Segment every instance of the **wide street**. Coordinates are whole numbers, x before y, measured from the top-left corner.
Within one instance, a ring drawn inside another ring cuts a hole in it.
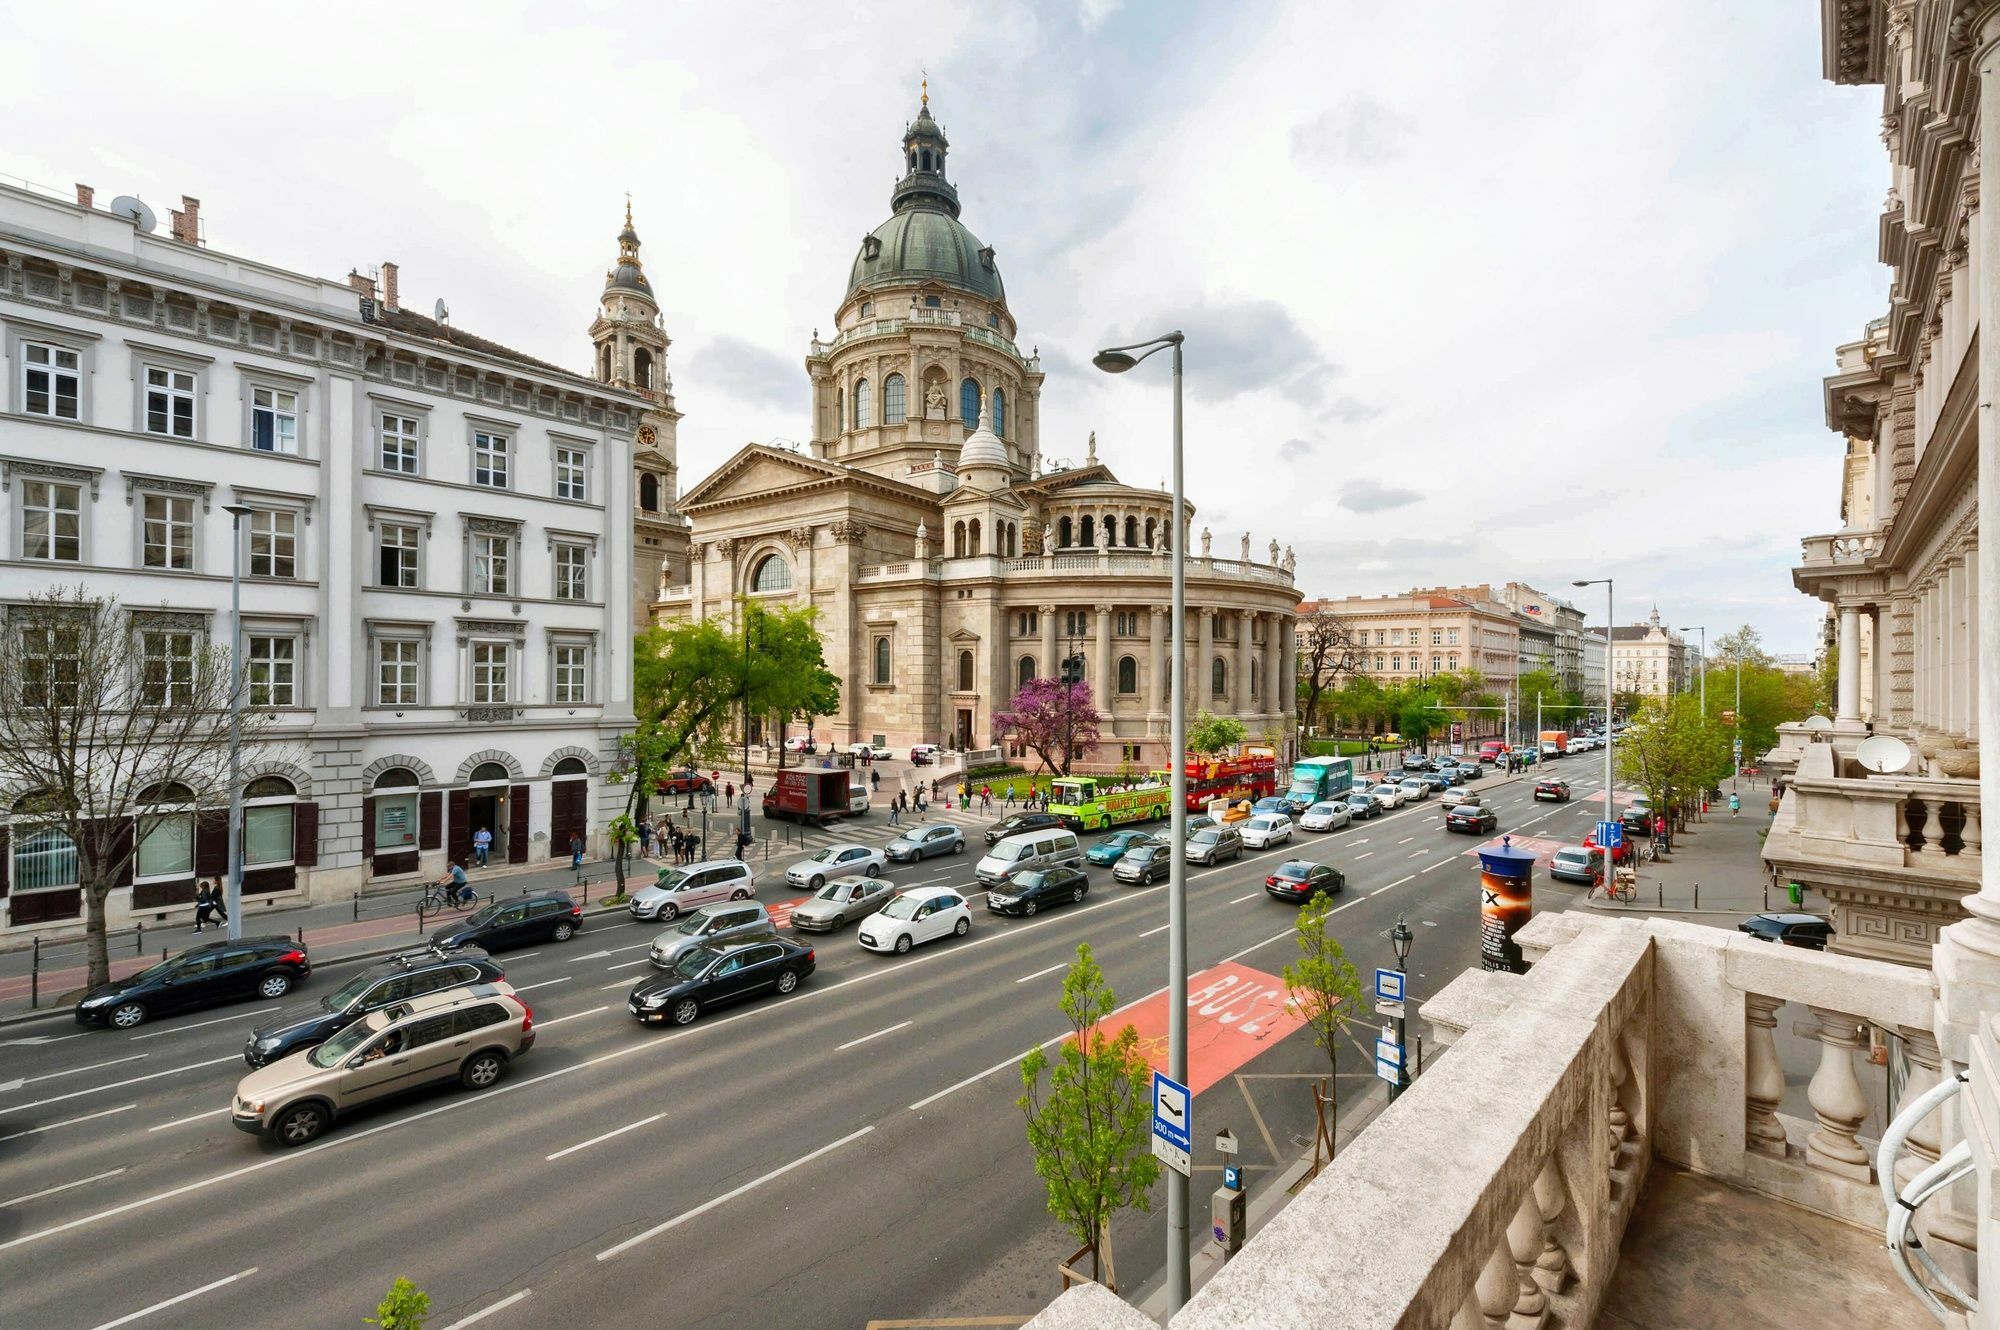
[[[493,1090],[432,1092],[340,1121],[319,1144],[288,1152],[234,1130],[227,1107],[259,1004],[200,1012],[121,1033],[43,1022],[0,1031],[0,1272],[10,1324],[46,1327],[217,1325],[354,1326],[399,1274],[433,1295],[433,1330],[453,1325],[862,1326],[873,1318],[1028,1316],[1057,1291],[1053,1264],[1074,1246],[1046,1213],[1015,1103],[1023,1052],[1064,1032],[1055,996],[1078,941],[1091,942],[1122,1004],[1154,999],[1165,982],[1167,890],[1120,886],[1095,867],[1085,903],[1025,920],[989,915],[976,894],[973,932],[896,958],[863,952],[850,931],[814,939],[819,969],[796,993],[710,1014],[683,1030],[639,1028],[624,1006],[656,927],[613,911],[570,942],[499,956],[535,1013],[539,1042]],[[1196,1046],[1196,1242],[1219,1174],[1212,1136],[1226,1125],[1241,1139],[1252,1191],[1311,1146],[1309,1076],[1324,1060],[1266,984],[1290,958],[1293,910],[1263,893],[1263,875],[1288,857],[1334,863],[1349,876],[1335,928],[1364,977],[1392,959],[1385,933],[1401,911],[1417,931],[1410,990],[1419,999],[1477,960],[1476,838],[1445,834],[1437,799],[1190,875],[1191,1020]],[[1534,805],[1531,777],[1480,782],[1501,829],[1573,844],[1594,819],[1597,757],[1559,763],[1580,797],[1566,805]],[[1164,1242],[1164,1186],[1150,1216],[1121,1216],[1114,1232],[1120,1287],[1136,1290],[1160,1271]],[[967,853],[892,871],[896,882],[970,886],[985,819],[963,816]],[[1352,1104],[1373,1088],[1367,1023],[1343,1060],[1342,1101]],[[810,840],[889,838],[881,813]],[[317,999],[353,971],[328,966],[293,1001]],[[770,906],[794,900],[773,864],[758,894]],[[1576,890],[1537,878],[1543,908],[1561,908]]]

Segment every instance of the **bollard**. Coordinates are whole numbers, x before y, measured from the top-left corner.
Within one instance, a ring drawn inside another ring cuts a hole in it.
[[[135,925],[135,957],[141,954],[143,950],[143,921]]]
[[[1693,883],[1693,907],[1696,911],[1700,909],[1699,902],[1699,882]]]
[[[353,893],[353,920],[358,922],[359,916],[359,901],[360,893],[357,891]]]
[[[296,935],[299,946],[304,949],[303,928],[302,924],[297,930]]]
[[[35,936],[32,940],[31,981],[31,1009],[38,1008],[39,955],[40,949],[39,937]]]
[[[1657,908],[1664,909],[1664,881],[1656,883],[1657,897]]]
[[[1763,904],[1763,908],[1767,913],[1770,907],[1769,902],[1769,882],[1768,879],[1764,882],[1762,892]]]

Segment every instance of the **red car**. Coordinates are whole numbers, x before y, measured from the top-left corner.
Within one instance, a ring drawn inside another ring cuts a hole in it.
[[[1620,844],[1611,852],[1614,865],[1630,862],[1632,857],[1632,847],[1629,840],[1621,840]],[[1593,832],[1586,835],[1582,842],[1583,847],[1595,850],[1600,848]]]
[[[714,789],[713,781],[697,771],[690,769],[681,769],[668,772],[659,779],[657,789],[660,794],[679,794],[693,792],[706,792]]]

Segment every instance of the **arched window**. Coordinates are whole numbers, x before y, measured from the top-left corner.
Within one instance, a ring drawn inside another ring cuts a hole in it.
[[[883,422],[886,426],[906,423],[906,390],[904,376],[892,372],[884,381]]]
[[[294,858],[294,812],[297,796],[295,787],[282,777],[266,776],[253,781],[243,790],[243,861],[246,867],[290,863]]]
[[[879,636],[874,639],[873,650],[873,683],[884,686],[890,682],[890,670],[891,658],[890,641],[887,636]]]
[[[1002,535],[1004,547],[1002,551],[1003,557],[1018,557],[1018,525],[1012,522],[1003,523]]]
[[[974,658],[971,650],[961,650],[958,657],[958,690],[962,692],[972,691],[974,684]]]
[[[1017,662],[1017,688],[1025,687],[1036,678],[1036,665],[1035,658],[1024,654]]]
[[[1226,659],[1217,656],[1211,663],[1211,692],[1213,697],[1222,698],[1227,696],[1228,670]]]
[[[659,483],[656,477],[649,473],[641,475],[640,486],[640,505],[642,510],[650,512],[659,511]]]
[[[854,427],[858,429],[871,427],[873,422],[871,386],[868,380],[864,378],[857,381],[855,386],[854,407]]]
[[[967,554],[972,557],[978,557],[981,552],[981,539],[982,535],[980,519],[974,518],[969,524],[968,531]]]
[[[1117,520],[1115,516],[1107,515],[1102,519],[1102,531],[1103,541],[1106,547],[1114,547],[1117,543]]]
[[[992,431],[995,435],[1004,437],[1006,425],[1006,401],[1003,389],[996,387],[992,395]]]
[[[1117,667],[1117,693],[1129,695],[1137,692],[1137,664],[1134,657],[1128,655],[1120,657]]]
[[[588,770],[581,758],[567,757],[558,761],[552,771],[552,778],[584,777],[588,775]]]
[[[1154,547],[1157,535],[1157,519],[1150,518],[1146,520],[1144,530],[1146,547],[1150,549]]]
[[[135,801],[141,807],[135,816],[136,844],[133,872],[135,877],[146,879],[186,877],[193,873],[194,794],[187,786],[172,781],[149,787],[138,795]]]
[[[1090,515],[1086,515],[1081,518],[1079,543],[1081,546],[1095,548],[1095,518]]]
[[[372,818],[374,826],[373,842],[375,853],[380,854],[416,847],[419,824],[419,777],[407,768],[389,768],[376,777],[366,815]],[[555,773],[563,774],[563,765],[559,764]]]
[[[1070,517],[1065,515],[1060,518],[1057,527],[1057,541],[1058,547],[1066,548],[1072,545],[1072,522]]]
[[[651,354],[642,347],[634,350],[633,366],[634,370],[634,382],[639,389],[651,389],[653,385],[653,364]]]
[[[980,390],[977,381],[968,377],[961,383],[961,420],[967,430],[977,429],[980,417]]]
[[[965,557],[967,552],[966,537],[966,524],[962,520],[954,523],[953,530],[953,558],[960,558]]]
[[[600,348],[600,381],[609,382],[611,378],[611,371],[612,351],[609,343],[605,343]]]
[[[789,566],[781,556],[775,553],[766,556],[756,567],[753,578],[752,589],[758,592],[772,592],[788,590],[792,585],[792,578]]]
[[[1124,546],[1133,547],[1139,545],[1139,530],[1137,517],[1129,516],[1125,519],[1124,528]]]
[[[510,773],[505,765],[495,762],[485,762],[474,768],[468,783],[472,784],[495,783],[504,783],[509,779]]]

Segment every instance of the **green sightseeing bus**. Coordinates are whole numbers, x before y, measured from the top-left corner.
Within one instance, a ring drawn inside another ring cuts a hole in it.
[[[1104,789],[1097,779],[1089,777],[1066,777],[1052,783],[1048,811],[1061,818],[1067,826],[1077,831],[1106,829],[1117,824],[1165,818],[1170,810],[1171,787],[1151,776],[1145,783],[1124,790]]]

